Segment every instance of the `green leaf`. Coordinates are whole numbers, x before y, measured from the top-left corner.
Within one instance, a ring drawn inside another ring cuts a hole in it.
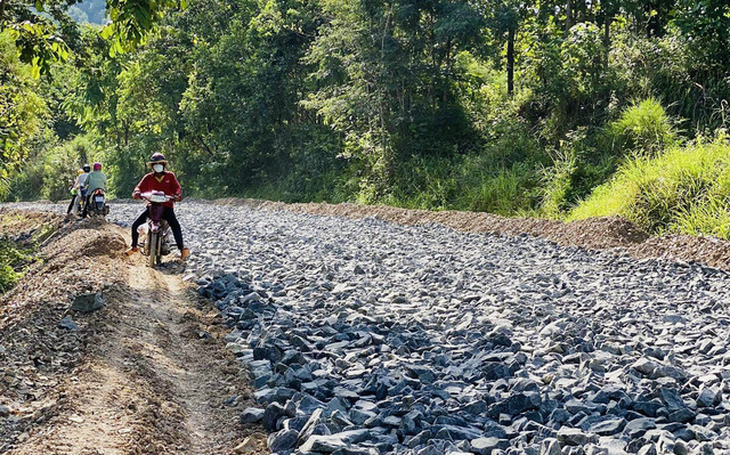
[[[111,23],[102,28],[100,32],[101,37],[108,40],[112,37],[115,31],[115,23]]]

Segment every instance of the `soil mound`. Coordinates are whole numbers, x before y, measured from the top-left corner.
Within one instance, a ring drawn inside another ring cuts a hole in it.
[[[446,211],[434,212],[422,210],[412,210],[386,206],[369,206],[354,204],[330,204],[322,203],[288,204],[250,200],[232,201],[222,199],[219,203],[271,210],[282,209],[302,213],[355,218],[376,217],[384,220],[407,225],[442,224],[464,232],[516,235],[526,234],[547,239],[562,245],[574,245],[592,249],[601,249],[632,245],[646,240],[649,235],[632,223],[617,217],[595,218],[568,223],[538,218],[510,218],[487,213],[474,212]]]
[[[93,248],[96,243],[109,240],[111,227],[98,232],[78,224],[54,230],[44,241],[40,253],[43,260],[34,265],[16,287],[0,297],[0,404],[9,408],[10,414],[0,426],[0,453],[27,439],[29,427],[41,424],[56,415],[59,408],[66,406],[67,398],[57,392],[57,387],[82,359],[85,346],[91,333],[73,328],[74,323],[60,324],[66,316],[78,317],[69,311],[71,300],[78,294],[100,291],[118,284],[118,274],[114,271],[119,262],[107,255],[91,258],[86,257],[85,252]],[[3,211],[1,233],[31,238],[31,233],[50,223],[59,227],[62,222],[59,216],[24,212],[20,214]],[[94,320],[96,313],[85,317]]]
[[[98,256],[107,255],[111,257],[118,257],[124,250],[126,246],[126,242],[122,236],[115,232],[103,232],[96,231],[96,235],[93,235],[91,239],[87,241],[84,251],[86,256]]]
[[[671,235],[662,237],[653,237],[629,249],[633,256],[644,258],[660,258],[677,261],[690,262],[699,262],[708,266],[723,270],[730,271],[730,242],[725,241],[710,237],[697,237],[682,235]]]
[[[254,403],[239,361],[224,347],[228,329],[216,311],[211,311],[192,288],[175,274],[185,267],[170,264],[161,271],[147,268],[142,257],[119,258],[127,245],[121,228],[95,219],[62,225],[58,218],[50,218],[60,226],[41,242],[41,261],[34,265],[16,287],[0,297],[0,454],[27,455],[47,454],[69,455],[108,454],[191,454],[228,455],[245,440],[248,454],[265,453],[266,437],[257,425],[239,426],[238,415]],[[70,309],[76,295],[102,292],[104,305],[91,312]],[[24,235],[46,217],[19,211],[16,234]]]

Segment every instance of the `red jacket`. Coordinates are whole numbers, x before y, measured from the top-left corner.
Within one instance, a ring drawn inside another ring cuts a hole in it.
[[[152,172],[145,175],[134,189],[132,196],[133,198],[138,199],[140,193],[144,193],[152,191],[162,191],[169,196],[175,196],[175,199],[179,201],[182,197],[182,192],[181,187],[174,173],[166,171],[165,170],[158,178]],[[174,202],[171,200],[163,204],[166,207],[174,208]]]

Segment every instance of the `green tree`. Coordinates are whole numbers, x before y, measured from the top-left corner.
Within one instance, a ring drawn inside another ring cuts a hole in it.
[[[7,191],[7,180],[9,175],[25,157],[29,155],[33,147],[33,139],[45,129],[48,121],[48,109],[41,96],[37,94],[38,82],[32,78],[32,69],[27,65],[19,61],[13,40],[9,33],[0,33],[0,195],[5,195]]]

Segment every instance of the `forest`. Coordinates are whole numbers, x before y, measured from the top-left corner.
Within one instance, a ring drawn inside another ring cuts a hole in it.
[[[413,208],[483,211],[510,216],[534,216],[568,220],[619,214],[653,233],[680,232],[730,238],[730,106],[730,5],[724,0],[339,0],[209,0],[205,2],[108,0],[100,17],[99,2],[0,0],[0,197],[5,200],[67,199],[69,182],[83,162],[102,161],[114,195],[125,199],[144,172],[148,157],[159,150],[167,156],[187,195],[206,198],[237,196],[276,200],[380,203]]]

